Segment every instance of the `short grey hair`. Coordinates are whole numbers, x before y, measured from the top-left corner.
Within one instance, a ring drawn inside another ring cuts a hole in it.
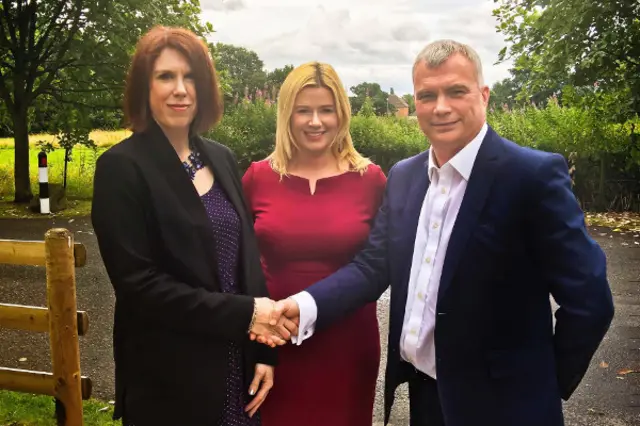
[[[443,63],[454,54],[461,54],[473,63],[476,69],[478,85],[481,87],[484,86],[484,81],[481,61],[479,56],[473,48],[465,44],[449,39],[442,39],[430,43],[421,50],[416,57],[413,67],[413,76],[418,65],[424,61],[426,66],[430,68],[435,68]]]

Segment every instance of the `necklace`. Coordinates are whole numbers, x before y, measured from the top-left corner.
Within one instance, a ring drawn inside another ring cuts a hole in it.
[[[196,172],[205,167],[205,165],[201,158],[200,152],[196,150],[194,146],[191,146],[191,152],[186,160],[182,162],[185,169],[191,180],[195,179]]]

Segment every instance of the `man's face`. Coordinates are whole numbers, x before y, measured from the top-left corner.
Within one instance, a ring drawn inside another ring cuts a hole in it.
[[[461,54],[454,54],[436,68],[428,68],[424,61],[417,65],[414,75],[414,92],[416,107],[416,113],[420,127],[436,150],[443,150],[455,154],[470,142],[479,132],[486,119],[486,110],[489,98],[489,88],[485,86],[479,87],[476,69],[473,63]]]

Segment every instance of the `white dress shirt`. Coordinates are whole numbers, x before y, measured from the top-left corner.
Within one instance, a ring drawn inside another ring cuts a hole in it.
[[[437,167],[432,149],[429,153],[428,170],[430,184],[422,204],[414,246],[400,346],[401,357],[419,370],[435,379],[436,374],[434,332],[435,328],[437,297],[445,257],[449,241],[466,189],[477,154],[488,129],[486,122],[476,137],[444,165]],[[300,318],[299,337],[292,340],[294,344],[300,344],[314,332],[317,315],[317,307],[312,296],[305,291],[292,296],[300,308]]]

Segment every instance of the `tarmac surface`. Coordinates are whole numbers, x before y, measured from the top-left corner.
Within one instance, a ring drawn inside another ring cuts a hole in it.
[[[615,233],[607,228],[597,227],[589,230],[606,252],[608,260],[608,274],[616,305],[616,314],[610,330],[598,351],[587,374],[574,395],[565,405],[566,426],[640,426],[640,233]],[[114,295],[99,254],[95,236],[88,218],[72,219],[0,219],[0,239],[42,240],[47,229],[54,227],[64,227],[74,232],[75,240],[84,244],[87,249],[87,265],[76,270],[78,309],[89,312],[90,325],[88,334],[80,340],[82,373],[93,380],[93,396],[105,400],[113,399],[112,323],[113,317]],[[45,371],[51,370],[47,334],[36,334],[0,329],[0,366]],[[45,268],[0,265],[0,302],[27,305],[46,306]],[[378,304],[383,357],[375,407],[375,425],[382,424],[382,389],[388,326],[388,293],[384,293]],[[408,425],[408,402],[406,385],[398,389],[391,420],[393,426]]]

